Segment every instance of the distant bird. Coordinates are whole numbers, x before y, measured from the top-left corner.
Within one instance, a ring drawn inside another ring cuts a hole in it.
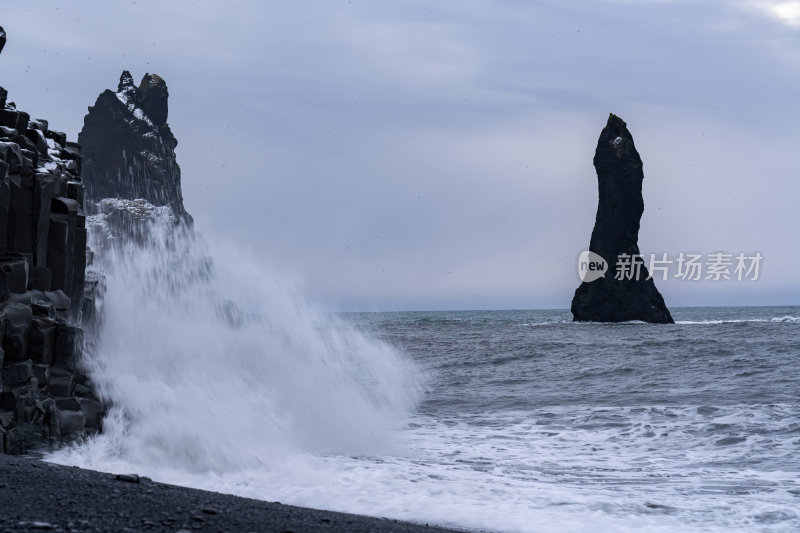
[[[1,54],[3,48],[4,48],[6,41],[6,33],[4,29],[0,25],[0,52]]]

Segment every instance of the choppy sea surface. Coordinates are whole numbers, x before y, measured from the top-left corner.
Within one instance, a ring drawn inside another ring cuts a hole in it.
[[[572,323],[569,311],[483,311],[326,314],[309,305],[292,287],[234,251],[186,234],[177,239],[156,233],[147,245],[122,245],[99,261],[109,281],[104,303],[105,326],[87,363],[104,396],[114,404],[100,437],[49,455],[48,460],[114,472],[136,472],[158,480],[286,503],[481,530],[516,532],[741,531],[790,532],[800,528],[800,307],[673,308],[676,325]]]
[[[359,315],[352,318],[410,354],[432,377],[407,436],[434,467],[414,481],[425,484],[430,498],[440,498],[466,518],[461,525],[520,531],[791,531],[800,529],[800,307],[745,307],[673,309],[676,325],[572,323],[569,311],[487,311]]]

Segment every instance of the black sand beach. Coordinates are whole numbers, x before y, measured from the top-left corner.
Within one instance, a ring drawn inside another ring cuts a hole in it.
[[[0,532],[45,531],[80,532],[142,531],[275,532],[304,532],[313,531],[336,532],[444,532],[452,530],[391,520],[289,506],[159,483],[143,478],[118,479],[117,475],[46,463],[30,457],[15,457],[0,454]]]

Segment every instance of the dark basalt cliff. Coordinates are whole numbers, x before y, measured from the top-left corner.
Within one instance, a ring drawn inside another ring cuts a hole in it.
[[[7,92],[0,86],[0,333],[2,378],[0,382],[0,453],[21,453],[34,446],[82,437],[100,429],[103,411],[81,367],[82,331],[78,323],[93,321],[95,280],[84,282],[87,257],[83,186],[81,182],[81,150],[78,144],[67,141],[65,134],[51,129],[44,119],[31,120],[28,113],[16,109],[15,103],[7,102]],[[6,33],[0,27],[0,51],[5,43]]]
[[[639,276],[617,276],[616,262],[620,255],[639,256],[638,235],[644,205],[642,196],[643,166],[632,137],[623,120],[612,114],[600,136],[594,158],[598,178],[599,198],[595,224],[591,237],[589,250],[602,257],[608,263],[608,269],[602,277],[593,281],[585,281],[577,288],[572,303],[572,311],[575,321],[615,322],[637,320],[655,323],[673,323],[673,319],[653,281],[644,265],[639,265]]]
[[[137,88],[129,71],[123,71],[116,92],[108,90],[101,93],[85,118],[79,141],[83,148],[83,179],[87,189],[87,197],[93,201],[109,198],[133,200],[142,199],[155,206],[170,205],[177,218],[185,222],[192,222],[184,208],[181,187],[181,176],[175,153],[177,142],[167,122],[168,112],[168,92],[166,82],[157,75],[146,74]]]

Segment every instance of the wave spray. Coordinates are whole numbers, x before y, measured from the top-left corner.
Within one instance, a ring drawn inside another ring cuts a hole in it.
[[[50,460],[104,470],[128,467],[158,478],[159,472],[183,472],[188,475],[275,468],[297,454],[377,455],[392,450],[394,432],[413,409],[420,389],[418,371],[398,350],[309,305],[293,287],[232,247],[208,242],[184,226],[175,224],[168,210],[134,202],[116,201],[127,215],[142,216],[130,238],[111,237],[107,215],[95,215],[88,220],[93,249],[99,251],[95,263],[107,280],[102,305],[103,325],[86,363],[102,396],[112,404],[101,435],[85,443],[53,454]]]

